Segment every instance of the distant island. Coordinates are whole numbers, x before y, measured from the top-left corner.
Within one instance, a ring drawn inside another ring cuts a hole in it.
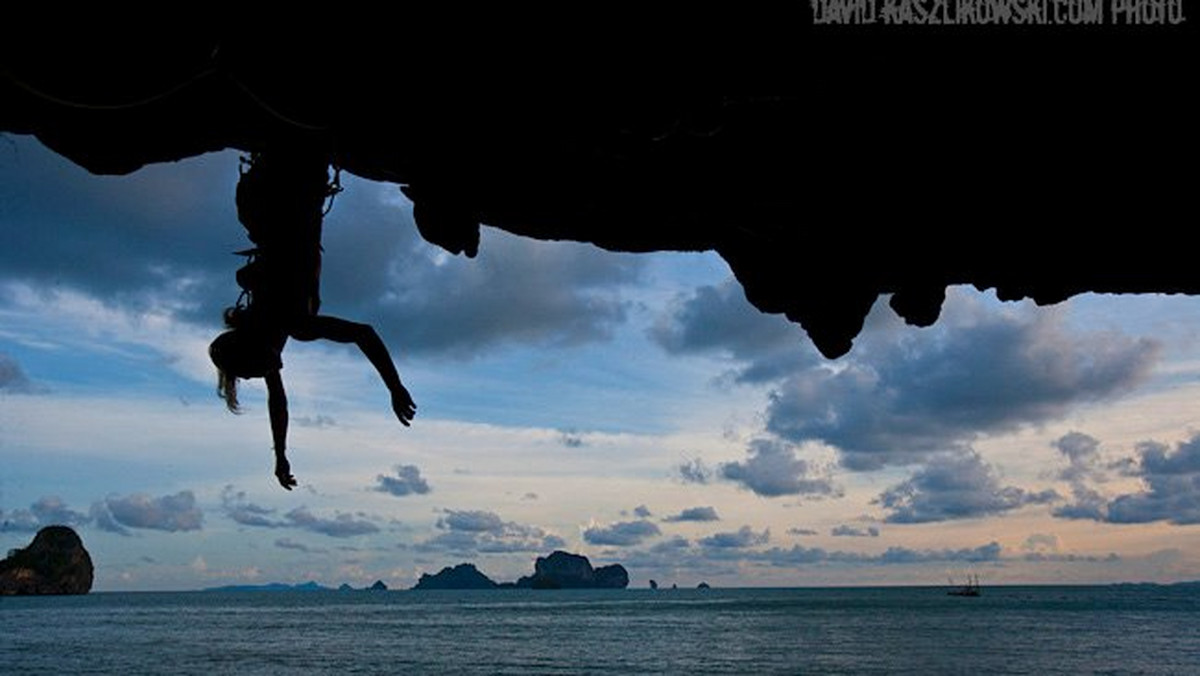
[[[499,585],[482,573],[471,563],[463,563],[453,567],[446,567],[434,575],[422,574],[413,589],[418,590],[459,590],[492,589],[497,588]]]
[[[514,583],[496,583],[478,570],[473,564],[465,563],[452,567],[445,567],[435,575],[423,574],[412,590],[454,590],[512,588],[535,589],[625,589],[629,583],[628,573],[622,565],[616,564],[594,568],[585,556],[559,551],[555,551],[547,557],[538,557],[535,562],[534,574],[520,578]]]

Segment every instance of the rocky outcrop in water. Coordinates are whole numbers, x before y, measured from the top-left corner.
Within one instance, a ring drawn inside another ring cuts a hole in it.
[[[495,582],[479,571],[473,564],[463,563],[453,567],[445,567],[435,575],[423,574],[413,588],[415,590],[480,589],[492,589],[498,586]]]
[[[94,574],[93,563],[78,534],[68,526],[49,526],[40,530],[28,547],[11,551],[7,558],[0,562],[0,595],[47,595],[86,594],[91,590]]]
[[[520,578],[515,585],[519,588],[548,589],[622,589],[628,587],[629,577],[625,568],[619,564],[593,568],[586,557],[561,551],[555,551],[548,557],[537,557],[534,575]]]

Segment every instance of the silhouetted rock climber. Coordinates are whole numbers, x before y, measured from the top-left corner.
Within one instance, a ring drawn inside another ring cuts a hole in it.
[[[273,152],[251,156],[236,188],[238,215],[255,247],[239,253],[250,259],[236,274],[243,291],[236,305],[225,310],[225,324],[230,328],[210,343],[210,356],[218,371],[218,392],[231,412],[239,412],[236,379],[265,378],[268,395],[268,408],[275,453],[275,475],[282,486],[289,490],[296,485],[286,454],[288,416],[286,395],[280,372],[283,366],[281,354],[288,337],[303,341],[322,339],[355,344],[372,364],[391,393],[392,407],[399,421],[408,427],[417,407],[401,381],[386,346],[371,326],[320,314],[321,227],[325,204],[340,188],[328,181],[328,158],[319,153],[297,151]]]

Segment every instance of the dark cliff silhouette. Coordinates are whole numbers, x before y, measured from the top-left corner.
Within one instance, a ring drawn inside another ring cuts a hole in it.
[[[1176,223],[1196,221],[1191,177],[1174,159],[1197,155],[1200,106],[1192,95],[1198,18],[1188,1],[1182,24],[1130,26],[813,26],[807,2],[683,11],[671,5],[608,6],[578,21],[549,21],[537,7],[476,6],[467,11],[420,12],[406,6],[402,20],[374,27],[363,17],[324,13],[290,16],[289,31],[261,31],[241,21],[216,29],[154,28],[113,15],[93,23],[84,35],[59,30],[58,22],[18,21],[0,44],[0,131],[35,134],[49,147],[96,173],[113,173],[226,148],[258,153],[270,148],[321,145],[347,173],[405,186],[422,236],[452,252],[475,253],[480,223],[530,237],[584,241],[618,251],[715,250],[729,263],[753,305],[801,323],[821,351],[832,358],[847,351],[873,301],[883,292],[906,321],[924,326],[936,320],[948,284],[994,288],[1001,298],[1053,303],[1086,292],[1200,292],[1188,247],[1176,246]],[[1120,235],[1102,236],[1099,223],[1120,229]]]
[[[11,551],[8,557],[0,562],[0,595],[75,595],[88,593],[93,585],[94,570],[91,558],[77,533],[68,526],[46,526],[38,532],[28,547]]]
[[[626,569],[620,563],[594,568],[586,557],[562,551],[555,551],[547,557],[537,557],[533,576],[521,577],[516,583],[517,588],[548,589],[622,589],[628,587],[629,579]]]
[[[232,412],[238,413],[237,379],[265,378],[268,395],[268,407],[275,457],[275,476],[283,488],[290,490],[297,484],[287,458],[288,403],[282,377],[282,351],[289,338],[302,341],[323,340],[355,344],[375,368],[390,392],[393,411],[401,423],[408,427],[417,407],[402,383],[387,348],[372,327],[320,313],[321,228],[326,200],[335,196],[339,188],[328,180],[328,154],[309,148],[286,147],[250,157],[239,180],[236,197],[239,218],[255,247],[238,253],[250,259],[235,276],[242,291],[237,303],[225,311],[226,330],[210,344],[210,355],[218,370],[218,391]]]
[[[473,564],[463,563],[453,567],[445,567],[435,575],[422,574],[413,589],[418,590],[457,590],[494,589],[498,584],[479,571]]]

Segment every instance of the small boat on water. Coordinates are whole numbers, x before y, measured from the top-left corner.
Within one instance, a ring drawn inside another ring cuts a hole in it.
[[[977,597],[981,595],[981,590],[978,575],[968,575],[966,582],[962,585],[956,585],[953,579],[950,580],[951,589],[947,591],[947,595],[956,596]]]

